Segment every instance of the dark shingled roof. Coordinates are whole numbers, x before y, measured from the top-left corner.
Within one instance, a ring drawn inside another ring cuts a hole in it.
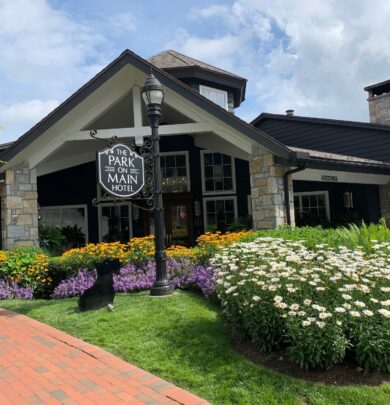
[[[94,91],[113,76],[127,64],[133,65],[148,75],[153,65],[130,50],[125,50],[121,55],[112,62],[50,113],[33,127],[7,148],[0,152],[0,159],[9,161],[31,143],[37,139],[41,134],[53,125]],[[274,139],[201,95],[185,84],[181,82],[167,72],[157,67],[153,73],[159,79],[163,86],[167,86],[179,94],[241,133],[261,144],[273,153],[287,158],[291,153],[289,149]]]
[[[262,113],[256,119],[252,121],[252,124],[283,144],[293,147],[351,156],[378,161],[390,161],[390,126],[357,122],[296,116],[290,116],[275,114]]]
[[[245,79],[237,75],[222,69],[203,62],[190,57],[173,50],[166,50],[155,55],[147,59],[151,63],[161,69],[165,70],[181,68],[196,67],[204,69],[209,71],[238,79],[245,80]]]

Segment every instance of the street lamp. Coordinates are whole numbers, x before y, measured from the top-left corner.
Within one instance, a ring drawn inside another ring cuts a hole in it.
[[[163,209],[160,160],[160,150],[158,128],[161,115],[161,106],[164,96],[164,92],[158,79],[151,73],[142,88],[142,96],[147,109],[147,114],[150,120],[152,134],[153,150],[154,181],[155,203],[154,213],[155,233],[155,251],[156,273],[156,279],[150,291],[150,296],[163,296],[172,294],[174,289],[173,285],[169,281],[167,275],[167,258],[165,248],[165,231]]]

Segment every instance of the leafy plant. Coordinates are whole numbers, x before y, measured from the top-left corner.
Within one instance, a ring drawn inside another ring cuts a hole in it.
[[[309,248],[304,241],[291,241],[266,236],[252,241],[234,244],[217,253],[211,261],[214,265],[217,285],[217,293],[229,323],[235,328],[248,335],[261,350],[266,352],[285,347],[287,356],[305,369],[319,367],[327,368],[343,360],[348,349],[355,357],[357,363],[367,370],[388,370],[390,354],[390,281],[388,274],[390,263],[390,242],[372,245],[373,253],[366,254],[360,247],[353,250],[341,246],[337,249],[318,243]]]
[[[390,230],[387,226],[385,219],[381,218],[378,224],[366,224],[363,220],[360,226],[355,224],[351,224],[347,227],[336,229],[335,233],[343,244],[350,248],[354,248],[357,246],[361,246],[368,252],[372,252],[375,245],[386,242],[390,242]]]
[[[62,252],[62,245],[66,237],[62,234],[60,229],[54,226],[46,226],[39,224],[39,243],[41,248],[48,250],[51,254],[56,255]]]
[[[35,288],[39,284],[51,284],[51,279],[47,276],[48,266],[48,257],[38,248],[24,247],[20,247],[3,253],[2,261],[0,263],[0,278],[8,281],[17,283],[22,286]]]
[[[63,227],[62,226],[61,232],[65,239],[66,247],[69,248],[75,248],[80,246],[85,240],[85,235],[82,231],[81,227],[79,227],[76,225],[72,226],[68,225]]]

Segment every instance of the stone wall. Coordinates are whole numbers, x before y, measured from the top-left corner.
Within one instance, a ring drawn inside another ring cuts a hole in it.
[[[390,125],[390,93],[377,96],[369,96],[368,101],[369,104],[370,122],[376,124]]]
[[[38,246],[38,215],[37,192],[36,169],[30,170],[28,162],[22,162],[21,164],[5,171],[5,181],[1,187],[2,233],[3,249],[10,249],[20,246]]]
[[[251,195],[252,201],[252,216],[254,229],[270,229],[278,226],[287,224],[284,191],[284,174],[287,169],[285,167],[275,164],[274,155],[261,149],[260,145],[254,145],[252,151],[252,158],[250,164]],[[295,219],[293,205],[293,193],[292,180],[290,175],[289,182],[289,188],[291,224],[295,225]]]
[[[381,216],[385,218],[388,225],[390,226],[390,184],[386,184],[388,185],[379,185],[380,202]]]

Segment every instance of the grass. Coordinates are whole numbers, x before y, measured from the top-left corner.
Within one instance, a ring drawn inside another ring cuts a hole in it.
[[[390,386],[372,387],[364,386],[328,387],[280,375],[261,366],[252,363],[234,351],[229,341],[227,330],[220,310],[196,293],[178,291],[173,296],[160,298],[150,298],[146,292],[134,294],[118,294],[115,303],[115,311],[111,313],[104,309],[85,313],[78,313],[76,299],[49,301],[40,300],[28,301],[0,301],[0,306],[30,316],[103,348],[134,364],[202,397],[214,404],[329,404],[390,404]]]

